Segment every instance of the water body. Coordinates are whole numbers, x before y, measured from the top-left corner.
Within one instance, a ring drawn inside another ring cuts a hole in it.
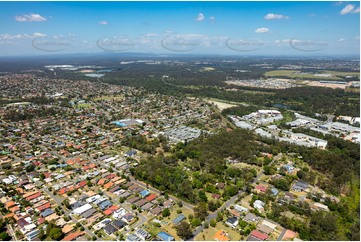
[[[93,74],[85,74],[85,76],[90,77],[100,78],[104,76],[106,74],[97,74],[91,73]]]
[[[113,72],[113,69],[103,69],[105,70],[101,70],[95,71],[98,73],[108,73]]]
[[[123,123],[118,121],[113,121],[115,122],[111,122],[117,125],[118,126],[122,127],[126,127],[127,125]]]

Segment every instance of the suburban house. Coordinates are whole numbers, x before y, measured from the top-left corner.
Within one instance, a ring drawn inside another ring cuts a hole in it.
[[[226,224],[233,228],[236,228],[239,222],[237,218],[236,217],[232,217],[228,219],[227,218]]]
[[[226,231],[225,231],[221,229],[222,230],[218,230],[214,236],[214,240],[219,241],[230,241],[230,237],[229,239],[227,232],[226,234]]]

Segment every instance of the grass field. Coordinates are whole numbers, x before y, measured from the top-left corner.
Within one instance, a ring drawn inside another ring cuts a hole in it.
[[[79,108],[86,109],[87,108],[91,108],[92,106],[92,104],[88,103],[80,103],[82,104],[78,104],[74,107]]]
[[[262,169],[258,166],[254,165],[241,162],[240,163],[232,164],[228,165],[235,168],[243,169],[241,168],[248,168],[252,169],[253,168],[258,172]]]

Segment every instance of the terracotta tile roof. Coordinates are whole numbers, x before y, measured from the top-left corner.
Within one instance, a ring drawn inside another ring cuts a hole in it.
[[[267,190],[267,188],[261,185],[258,185],[254,188],[257,190],[258,190],[262,192],[266,192]]]
[[[155,194],[150,194],[149,196],[145,198],[148,202],[149,200],[149,202],[154,200],[155,198],[156,200],[157,195]]]
[[[212,197],[214,199],[218,199],[222,196],[218,194],[217,194],[213,194]]]
[[[60,189],[58,193],[60,195],[66,194],[65,193],[69,190],[65,187],[64,187]]]
[[[105,190],[106,189],[108,189],[114,185],[114,183],[112,182],[110,182],[104,185]]]
[[[36,194],[30,196],[25,199],[28,201],[30,201],[36,198],[41,196],[41,194],[42,193],[39,192],[35,193]]]
[[[8,209],[14,206],[15,206],[15,202],[11,200],[7,202],[6,202],[4,206],[7,210]]]
[[[226,231],[222,230],[218,230],[214,236],[214,239],[218,241],[230,241],[230,240],[227,235]]]
[[[108,179],[112,179],[117,176],[114,174],[110,174],[105,178]]]
[[[282,239],[283,240],[287,240],[295,238],[297,235],[297,233],[291,230],[287,230],[285,234]]]
[[[266,240],[268,237],[268,235],[261,232],[257,230],[253,230],[251,233],[252,236],[262,240]]]
[[[23,198],[26,198],[37,193],[37,191],[33,191],[31,192],[25,193],[23,196]]]
[[[119,209],[119,207],[114,205],[112,206],[106,210],[104,212],[105,215],[107,216],[111,214],[115,211]]]
[[[49,202],[45,204],[40,206],[37,208],[36,209],[40,212],[46,209],[51,207],[51,205]]]
[[[101,178],[98,182],[97,184],[99,185],[103,185],[105,183],[105,179]]]
[[[78,183],[77,186],[78,187],[84,187],[86,185],[86,181],[82,181]]]
[[[61,241],[71,241],[79,237],[80,235],[81,237],[84,233],[85,232],[78,231],[76,232],[71,233],[64,237]]]
[[[20,211],[20,210],[19,206],[15,206],[9,209],[9,212],[10,210],[13,214],[14,213],[18,211]]]
[[[45,218],[40,218],[39,217],[38,222],[39,225],[44,223],[45,222]]]

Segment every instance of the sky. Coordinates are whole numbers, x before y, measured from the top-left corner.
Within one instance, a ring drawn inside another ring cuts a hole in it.
[[[201,2],[196,2],[0,2],[0,56],[39,55],[54,54],[113,52],[135,52],[165,54],[214,54],[237,55],[360,55],[360,2],[271,2]]]

